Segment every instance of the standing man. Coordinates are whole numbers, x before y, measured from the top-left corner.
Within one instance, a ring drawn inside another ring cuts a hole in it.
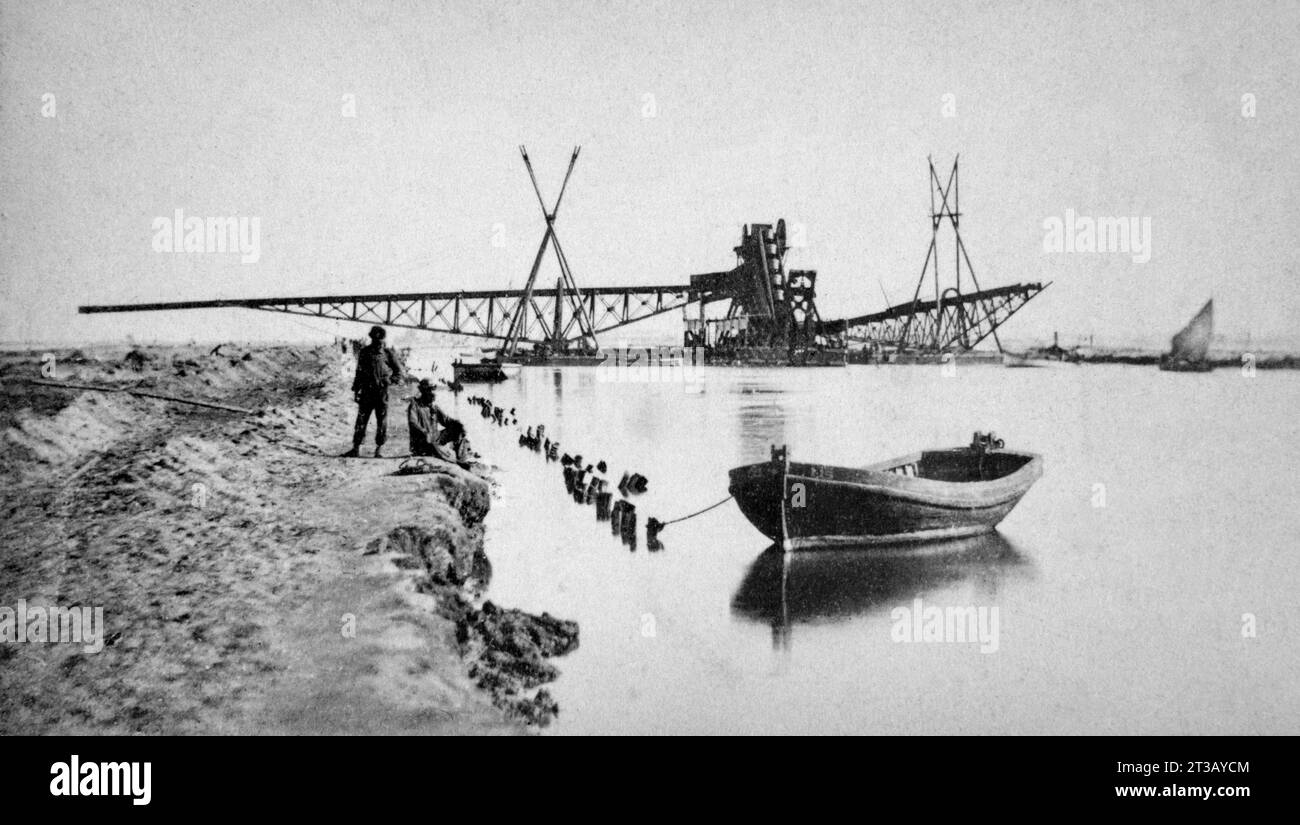
[[[381,447],[386,442],[388,403],[388,387],[401,381],[401,367],[393,350],[384,345],[385,331],[381,326],[373,326],[369,333],[371,343],[359,350],[355,375],[352,387],[358,410],[354,431],[352,448],[342,457],[359,457],[359,448],[364,441],[370,416],[374,413],[376,421],[375,444],[375,457],[382,457]]]

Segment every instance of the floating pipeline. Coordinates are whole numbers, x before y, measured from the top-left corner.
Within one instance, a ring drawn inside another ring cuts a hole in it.
[[[624,472],[618,485],[618,491],[624,497],[612,505],[613,493],[606,490],[608,482],[604,477],[604,469],[593,472],[591,466],[584,466],[581,455],[559,454],[559,442],[545,437],[546,426],[540,424],[535,427],[529,426],[518,437],[518,446],[542,454],[546,461],[560,460],[566,494],[580,505],[595,505],[597,522],[611,521],[611,532],[635,551],[637,544],[637,524],[636,507],[626,498],[644,493],[648,487],[648,479],[640,473]],[[480,406],[485,418],[496,419],[503,414],[501,408],[493,406],[489,400],[471,396],[470,403]],[[647,534],[647,546],[653,551],[664,549],[656,534],[663,526],[652,518],[647,524],[654,523],[657,527],[654,535]],[[511,423],[517,426],[516,411],[513,407],[508,414]]]
[[[484,419],[491,420],[500,427],[518,425],[514,407],[507,411],[492,404],[490,400],[485,398],[475,396],[467,399],[469,403],[479,407],[481,415]]]
[[[662,550],[663,546],[658,537],[664,525],[657,518],[649,517],[646,523],[646,535],[647,549],[653,552]]]
[[[611,535],[618,536],[622,542],[634,552],[637,546],[637,517],[635,505],[625,500],[615,502],[610,512]]]
[[[623,510],[626,505],[625,500],[620,500],[613,504],[610,515],[611,531],[611,535],[621,535],[622,529],[622,518]]]
[[[733,496],[729,495],[723,499],[691,514],[667,521],[662,521],[652,517],[647,520],[646,527],[647,548],[653,552],[663,549],[663,545],[659,538],[659,534],[666,526],[691,519],[715,509],[733,498]]]
[[[633,550],[636,546],[636,535],[637,515],[635,505],[628,502],[622,509],[622,513],[620,525],[621,529],[621,536],[624,543],[630,545]]]
[[[535,433],[531,425],[524,434],[520,434],[518,442],[520,446],[529,449],[535,452],[543,452],[548,454],[551,450],[551,443],[549,439],[545,438],[545,427],[540,425]]]
[[[597,522],[610,521],[612,535],[616,535],[634,550],[637,544],[636,527],[637,518],[635,505],[627,498],[645,493],[648,488],[648,479],[640,473],[624,472],[616,488],[623,498],[613,503],[613,494],[605,490],[607,483],[603,478],[588,482],[585,478],[588,470],[582,466],[582,456],[559,455],[559,444],[544,437],[546,425],[537,425],[536,429],[530,426],[519,438],[519,446],[542,453],[546,461],[560,460],[566,492],[577,503],[585,505],[595,504]],[[665,549],[659,535],[666,526],[689,519],[713,509],[730,500],[729,496],[721,501],[685,517],[664,521],[651,517],[646,520],[646,535],[647,549],[653,553]],[[487,400],[470,398],[471,402],[485,404],[485,410],[493,409]],[[509,413],[513,417],[516,411],[512,408]]]
[[[625,472],[618,486],[619,491],[625,496],[642,494],[646,492],[648,485],[648,479],[639,473],[630,473]]]

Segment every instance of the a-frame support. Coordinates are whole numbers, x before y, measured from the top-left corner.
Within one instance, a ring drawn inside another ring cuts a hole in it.
[[[579,335],[576,340],[579,351],[586,353],[596,353],[598,346],[588,307],[582,298],[555,229],[556,216],[581,148],[574,148],[562,185],[553,207],[547,208],[525,147],[521,145],[520,150],[546,223],[546,229],[539,247],[524,290],[524,298],[510,324],[506,340],[500,351],[502,356],[513,357],[526,328],[525,314],[531,310],[536,311],[536,318],[555,352],[565,351],[569,334],[576,323]],[[536,279],[547,250],[553,245],[560,272],[556,287],[553,323],[548,330],[541,312],[536,310],[533,300]],[[571,317],[564,323],[562,308],[566,302],[569,307]]]
[[[928,274],[933,276],[935,307],[942,318],[946,304],[950,305],[956,317],[949,329],[957,334],[946,342],[941,335],[942,324],[936,324],[930,347],[937,351],[955,340],[963,349],[975,345],[967,338],[975,319],[968,317],[961,286],[963,260],[977,296],[982,292],[960,235],[959,184],[959,155],[955,160],[946,184],[939,179],[932,158],[928,158],[931,205],[932,238],[920,278],[918,279],[912,302],[915,307],[920,300],[920,294]],[[954,286],[942,290],[939,265],[938,232],[946,217],[952,227],[955,239],[954,262]],[[994,315],[993,308],[981,298],[978,302],[986,317]],[[906,341],[912,319],[909,318],[902,331],[902,339]],[[1001,352],[1002,346],[994,325],[991,333]]]

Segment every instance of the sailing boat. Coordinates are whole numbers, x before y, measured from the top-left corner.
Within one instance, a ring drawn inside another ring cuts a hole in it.
[[[1047,366],[1053,366],[1065,363],[1078,363],[1077,347],[1071,351],[1059,346],[1059,333],[1054,331],[1053,336],[1053,344],[1049,347],[1034,347],[1018,353],[1003,349],[1003,365],[1010,368],[1027,368]]]
[[[1172,338],[1170,352],[1160,358],[1159,369],[1168,371],[1207,372],[1214,368],[1206,356],[1211,342],[1213,330],[1213,301],[1211,298],[1187,325]]]

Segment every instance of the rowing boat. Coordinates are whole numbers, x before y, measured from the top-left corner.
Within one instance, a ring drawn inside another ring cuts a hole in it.
[[[993,530],[1042,474],[1042,457],[1032,453],[1008,450],[993,436],[976,433],[971,446],[926,450],[860,468],[789,461],[787,447],[772,448],[770,460],[730,470],[730,490],[742,512],[757,529],[787,551],[823,547],[869,546],[883,543],[928,541],[974,535]]]

